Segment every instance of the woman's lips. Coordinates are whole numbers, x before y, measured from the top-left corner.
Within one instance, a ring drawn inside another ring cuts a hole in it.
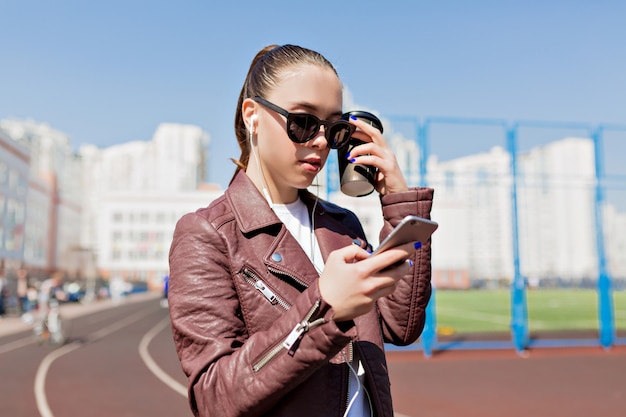
[[[309,159],[305,159],[300,161],[300,162],[305,170],[312,172],[319,172],[321,168],[321,159],[315,158],[311,158]]]

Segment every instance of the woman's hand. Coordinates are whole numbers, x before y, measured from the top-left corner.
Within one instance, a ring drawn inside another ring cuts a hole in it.
[[[358,119],[351,118],[350,123],[354,124],[358,128],[352,137],[368,143],[357,146],[351,150],[349,158],[356,160],[350,163],[356,163],[375,166],[378,170],[375,185],[376,190],[382,195],[389,193],[406,191],[408,188],[406,181],[398,165],[395,155],[387,143],[381,132],[376,128],[368,123]]]
[[[406,259],[415,251],[413,243],[404,245],[393,248],[373,256],[363,249],[354,245],[337,250],[331,253],[328,258],[323,272],[319,280],[319,287],[322,298],[333,307],[335,313],[333,319],[337,322],[351,320],[370,311],[374,306],[377,299],[389,295],[395,290],[397,282],[409,271],[409,265]]]

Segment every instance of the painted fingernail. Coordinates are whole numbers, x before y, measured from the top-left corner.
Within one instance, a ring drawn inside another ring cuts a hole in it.
[[[346,158],[346,159],[350,159],[350,153],[347,153]]]
[[[351,159],[350,160],[351,164],[352,163],[356,162],[356,160],[357,159],[353,158]]]
[[[414,264],[412,260],[410,259],[408,260],[407,260],[410,267],[412,267]]]
[[[420,242],[416,242],[414,245],[414,247],[416,250],[421,248],[422,247],[422,243]]]
[[[353,120],[357,120],[357,117],[356,117],[352,115],[349,117]]]

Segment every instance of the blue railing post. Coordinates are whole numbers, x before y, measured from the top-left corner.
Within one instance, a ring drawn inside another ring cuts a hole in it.
[[[433,348],[437,342],[436,337],[436,290],[433,285],[431,297],[426,309],[426,316],[425,325],[421,337],[422,346],[425,357],[431,357],[433,352]]]
[[[511,290],[511,325],[512,341],[517,352],[521,353],[527,348],[529,340],[525,279],[521,274],[520,266],[519,251],[518,214],[517,189],[517,124],[507,130],[507,141],[510,157],[510,167],[512,178],[511,192],[512,226],[512,235],[514,270],[514,275]]]
[[[338,168],[337,153],[332,151],[327,158],[326,167],[326,199],[328,199],[331,195],[339,190],[339,183],[340,181],[338,172]]]
[[[433,284],[431,297],[426,309],[426,317],[425,326],[421,338],[424,355],[428,357],[432,356],[433,348],[437,344],[436,321],[436,292]],[[429,150],[428,143],[428,120],[421,123],[417,123],[416,130],[418,147],[420,151],[420,159],[419,170],[420,176],[419,185],[423,187],[427,186],[427,163]]]
[[[592,134],[594,146],[596,179],[595,192],[595,202],[594,207],[595,211],[596,245],[598,264],[598,308],[599,330],[599,341],[602,347],[608,349],[613,345],[615,334],[612,297],[611,279],[608,272],[607,267],[604,239],[604,226],[603,219],[604,197],[604,177],[602,139],[603,127],[599,126]]]

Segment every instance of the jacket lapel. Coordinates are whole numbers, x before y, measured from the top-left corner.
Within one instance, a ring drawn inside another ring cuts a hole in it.
[[[299,244],[271,209],[263,196],[244,172],[240,171],[224,194],[231,206],[241,231],[245,235],[253,235],[264,230],[275,236],[273,241],[264,253],[263,260],[269,269],[289,277],[294,280],[300,285],[310,286],[320,276]],[[366,247],[366,243],[362,236],[358,236],[355,231],[344,222],[347,213],[345,209],[321,200],[315,204],[316,197],[307,191],[302,189],[300,196],[311,212],[315,205],[314,224],[315,233],[324,261],[332,251],[355,243],[362,247]]]

